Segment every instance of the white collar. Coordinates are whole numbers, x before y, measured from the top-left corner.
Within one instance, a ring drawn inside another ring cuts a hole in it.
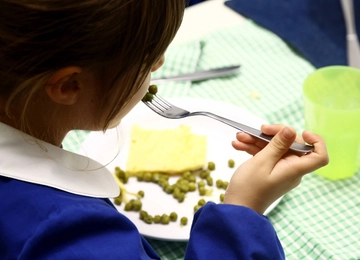
[[[119,196],[119,187],[111,173],[101,164],[87,157],[72,153],[50,144],[39,140],[7,125],[0,122],[0,175],[24,181],[43,185],[56,188],[70,193],[92,197],[107,198]]]

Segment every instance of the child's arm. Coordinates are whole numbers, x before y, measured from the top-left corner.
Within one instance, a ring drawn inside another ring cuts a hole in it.
[[[196,259],[200,260],[204,259],[239,259],[276,260],[285,259],[284,252],[276,233],[270,221],[264,216],[246,207],[226,204],[216,204],[209,202],[199,209],[195,214],[185,257],[185,260],[189,260]]]

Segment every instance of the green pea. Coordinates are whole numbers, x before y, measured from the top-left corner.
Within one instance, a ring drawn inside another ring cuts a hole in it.
[[[189,191],[189,183],[182,183],[179,185],[178,186],[182,192],[186,192],[185,193]]]
[[[185,193],[180,193],[178,197],[177,198],[178,202],[183,202],[185,198]]]
[[[124,172],[120,167],[116,166],[115,169],[115,175],[119,178],[123,178],[125,174],[125,170]]]
[[[181,225],[185,226],[186,224],[187,226],[188,221],[187,217],[182,217],[180,220]]]
[[[139,218],[142,220],[144,220],[145,217],[149,215],[148,214],[146,211],[142,210],[140,210],[139,214]]]
[[[138,190],[138,194],[142,199],[144,196],[144,191],[140,190],[139,192]]]
[[[144,180],[144,173],[142,172],[138,172],[137,174],[136,172],[136,177],[139,182],[140,182]]]
[[[157,93],[158,89],[157,85],[152,84],[152,85],[149,86],[148,91],[149,92],[154,95]]]
[[[178,198],[182,192],[181,191],[179,187],[175,187],[173,192],[173,196],[174,198]]]
[[[126,211],[131,211],[133,208],[133,204],[131,200],[130,202],[126,203],[124,209]]]
[[[223,181],[219,179],[216,181],[216,185],[218,188],[222,188],[223,186]]]
[[[170,176],[165,174],[161,174],[160,177],[160,179],[164,179],[164,180],[168,181]]]
[[[206,202],[204,199],[200,199],[198,202],[198,205],[203,206],[207,203]]]
[[[213,162],[208,162],[208,169],[211,171],[215,170],[215,163]]]
[[[220,194],[220,202],[223,202],[224,200],[224,194],[222,194],[224,193]]]
[[[144,181],[146,182],[150,182],[152,179],[152,174],[149,172],[145,173],[144,174]]]
[[[152,182],[157,183],[159,182],[160,177],[159,173],[154,173],[153,175],[152,173],[151,180]]]
[[[206,179],[206,181],[208,186],[212,186],[213,184],[213,178],[210,176],[209,175]]]
[[[175,222],[176,221],[178,216],[176,212],[171,212],[169,218],[170,216],[170,221]]]
[[[117,197],[115,198],[114,199],[114,204],[117,205],[121,205],[122,201],[121,198]]]
[[[183,178],[188,180],[190,178],[191,174],[191,172],[189,171],[187,171],[182,174]]]
[[[203,187],[205,186],[205,182],[203,181],[199,181],[198,184],[198,188]]]
[[[174,185],[171,185],[169,184],[165,186],[165,192],[168,194],[172,194],[174,191],[174,187],[175,189]]]
[[[190,182],[189,185],[189,191],[195,191],[196,190],[196,186],[195,182]]]
[[[142,100],[146,102],[151,102],[154,96],[152,93],[147,92],[143,98]]]
[[[202,207],[199,205],[195,205],[194,208],[194,213],[200,208]]]
[[[165,179],[161,179],[163,178],[159,179],[158,183],[160,187],[164,188],[165,187],[169,184],[167,180]]]
[[[210,174],[210,170],[206,169],[208,170],[204,170],[200,172],[199,177],[203,179],[206,179]]]
[[[199,194],[202,196],[206,195],[206,191],[205,187],[199,187],[198,191],[199,189]]]
[[[142,202],[139,200],[134,200],[132,203],[132,210],[136,211],[140,211],[142,207]]]
[[[153,222],[153,217],[151,215],[147,215],[144,219],[144,222],[148,224],[152,224]]]
[[[196,176],[192,175],[190,175],[188,179],[189,182],[196,182]]]
[[[115,166],[115,174],[116,176],[121,182],[126,183],[127,183],[129,178],[129,174],[121,169],[119,169],[121,168],[117,166],[116,168]]]
[[[222,187],[225,191],[226,190],[228,186],[229,183],[226,181],[224,181]]]
[[[228,166],[231,168],[233,168],[235,164],[234,160],[233,159],[229,159],[228,162]]]
[[[184,178],[179,178],[176,182],[176,184],[180,185],[183,184],[188,184],[188,180]]]
[[[154,223],[160,223],[161,221],[161,216],[159,215],[155,215],[153,219]]]
[[[161,216],[161,224],[169,224],[170,220],[170,217],[168,215],[164,214]]]

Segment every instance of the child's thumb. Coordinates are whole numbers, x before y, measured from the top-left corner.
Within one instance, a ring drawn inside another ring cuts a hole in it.
[[[275,135],[270,142],[263,150],[261,153],[264,160],[268,163],[275,165],[288,150],[292,144],[295,140],[296,136],[296,132],[294,128],[290,127],[285,127]]]

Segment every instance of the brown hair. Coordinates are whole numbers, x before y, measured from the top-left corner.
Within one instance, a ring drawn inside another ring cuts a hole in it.
[[[185,0],[37,0],[0,0],[0,97],[7,102],[3,105],[8,116],[11,116],[11,109],[15,100],[20,97],[26,97],[22,109],[21,120],[26,122],[26,107],[36,91],[44,86],[45,79],[58,69],[74,65],[99,71],[110,66],[115,66],[115,73],[111,84],[104,89],[100,110],[104,108],[111,90],[118,94],[118,102],[111,110],[107,116],[104,131],[110,121],[137,91],[144,79],[139,77],[142,71],[149,71],[156,61],[160,58],[175,35],[181,23],[185,4]],[[120,79],[121,85],[120,89],[114,89],[114,82]]]

